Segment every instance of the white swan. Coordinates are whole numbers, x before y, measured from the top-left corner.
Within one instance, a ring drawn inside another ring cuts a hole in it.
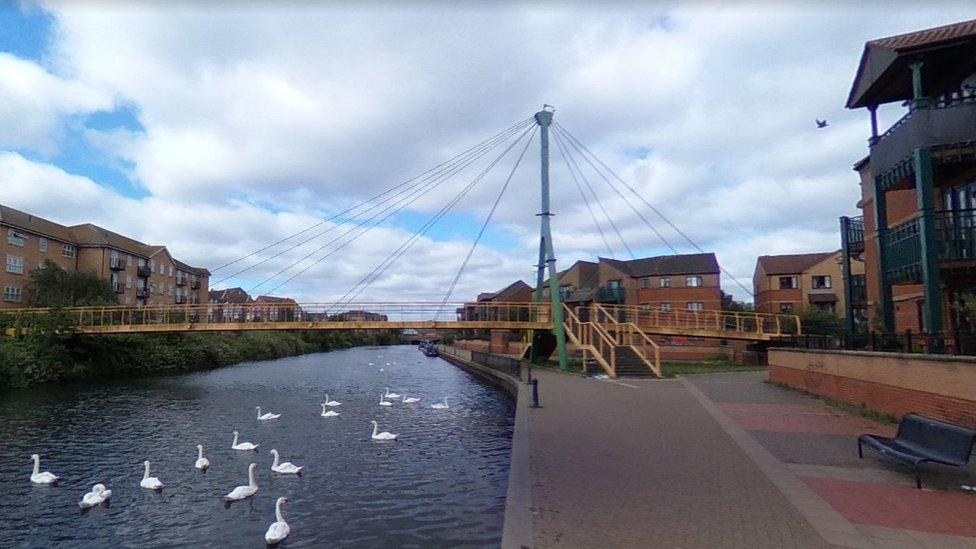
[[[99,483],[94,485],[91,491],[85,494],[79,504],[82,509],[90,508],[101,504],[109,499],[112,493],[111,490],[107,490],[105,486]]]
[[[270,452],[274,457],[274,461],[271,467],[272,471],[283,474],[295,474],[300,475],[302,471],[303,467],[294,465],[290,462],[284,462],[279,464],[279,454],[276,449],[272,449]]]
[[[335,411],[329,410],[327,412],[326,408],[327,404],[323,403],[322,406],[322,412],[320,415],[327,418],[330,417],[336,417],[340,415],[340,413]]]
[[[329,396],[330,395],[326,394],[325,401],[324,405],[331,407],[339,406],[342,404],[341,403],[334,400],[329,400]]]
[[[257,415],[257,419],[262,421],[278,419],[281,414],[274,414],[269,412],[264,414],[261,413],[261,407],[256,405]]]
[[[385,395],[381,395],[381,399],[379,403],[380,406],[392,406],[391,402],[385,400]]]
[[[376,420],[371,421],[373,428],[372,439],[382,441],[392,440],[396,440],[398,436],[397,434],[392,434],[388,432],[378,432],[378,424]]]
[[[391,393],[388,388],[386,388],[386,392],[384,396],[387,398],[400,398],[401,395],[395,393]]]
[[[258,486],[255,481],[254,474],[257,464],[252,462],[249,466],[248,471],[249,484],[235,487],[232,491],[225,496],[225,500],[230,501],[236,501],[245,499],[254,495],[258,490]]]
[[[255,444],[248,442],[243,442],[239,443],[238,440],[239,434],[237,430],[233,432],[234,437],[231,448],[235,450],[249,451],[258,449],[259,444]]]
[[[209,468],[210,464],[209,460],[203,456],[203,445],[197,445],[198,453],[198,457],[194,464],[195,468],[199,470],[204,471]]]
[[[431,405],[431,408],[436,409],[447,409],[449,408],[448,401],[448,397],[444,397],[443,402],[444,403],[438,403]]]
[[[290,527],[284,519],[282,513],[282,505],[289,500],[285,497],[279,497],[276,502],[276,522],[270,525],[265,535],[266,544],[273,545],[279,543],[289,535],[290,531]]]
[[[161,490],[164,486],[162,482],[156,477],[150,477],[150,461],[144,461],[144,476],[139,485],[143,488],[154,490]]]
[[[31,482],[38,484],[53,484],[58,481],[59,477],[49,472],[39,472],[40,457],[38,454],[34,454],[30,457],[34,461],[33,471],[30,477]]]
[[[420,398],[410,397],[406,397],[406,395],[403,395],[402,400],[403,403],[414,403],[418,402],[422,399]]]

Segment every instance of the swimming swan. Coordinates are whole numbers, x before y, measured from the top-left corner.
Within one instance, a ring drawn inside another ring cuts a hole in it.
[[[248,442],[243,442],[239,443],[238,438],[239,434],[237,430],[233,432],[234,437],[231,448],[235,450],[249,451],[258,449],[259,444],[255,444]]]
[[[386,392],[384,396],[387,398],[400,398],[401,395],[394,393],[389,392],[389,388],[386,388]]]
[[[34,463],[33,471],[30,477],[31,482],[44,485],[49,484],[53,484],[58,481],[59,477],[49,472],[39,472],[40,456],[34,453],[31,457]]]
[[[256,405],[257,415],[257,419],[262,421],[278,419],[281,414],[274,414],[269,412],[264,414],[261,413],[261,407]]]
[[[198,453],[198,458],[195,462],[195,468],[199,470],[204,471],[209,468],[210,464],[209,460],[203,456],[203,445],[197,445]]]
[[[283,474],[294,474],[301,475],[303,467],[297,466],[289,462],[284,462],[279,464],[279,454],[276,449],[272,449],[270,452],[274,457],[274,461],[271,467],[272,471]]]
[[[225,500],[230,501],[237,501],[245,499],[254,495],[259,490],[254,477],[254,472],[257,465],[256,463],[250,463],[248,470],[249,484],[235,487],[232,491],[225,496]]]
[[[444,397],[443,402],[444,403],[438,403],[431,405],[431,408],[436,409],[447,409],[449,408],[448,401],[448,397]]]
[[[402,401],[404,403],[414,403],[418,402],[422,399],[421,398],[409,397],[409,398],[404,395],[403,394]]]
[[[341,403],[334,400],[329,401],[329,396],[330,395],[326,394],[325,401],[324,405],[331,407],[339,406],[342,404]]]
[[[91,491],[85,494],[79,504],[82,509],[90,508],[101,504],[109,499],[112,493],[111,490],[107,490],[105,486],[99,483],[94,485]]]
[[[139,485],[143,488],[154,490],[161,490],[164,486],[162,482],[156,477],[150,477],[150,461],[144,461],[144,476]]]
[[[270,525],[265,535],[266,544],[273,545],[279,543],[289,535],[290,531],[290,527],[285,521],[282,514],[282,505],[288,501],[286,497],[279,497],[276,502],[276,522]]]
[[[322,406],[322,412],[320,415],[327,418],[330,417],[336,417],[340,415],[340,413],[335,411],[330,410],[326,411],[326,408],[327,404],[323,403]]]
[[[385,400],[385,395],[381,395],[381,399],[379,403],[380,406],[392,406],[391,402]]]
[[[376,420],[371,421],[373,428],[372,439],[382,441],[392,440],[396,440],[398,436],[397,434],[392,434],[388,432],[378,432],[378,424]]]

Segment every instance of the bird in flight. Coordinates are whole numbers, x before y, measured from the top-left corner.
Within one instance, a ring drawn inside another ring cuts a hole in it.
[[[820,128],[824,128],[828,126],[828,122],[825,120],[816,119],[817,128],[820,129]]]

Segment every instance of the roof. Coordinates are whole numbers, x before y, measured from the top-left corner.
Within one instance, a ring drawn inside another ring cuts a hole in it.
[[[69,227],[75,242],[81,246],[90,246],[111,247],[135,255],[148,258],[158,252],[158,247],[151,246],[93,224],[87,223]]]
[[[516,297],[519,292],[531,292],[534,290],[528,284],[521,280],[517,280],[517,281],[494,293],[483,293],[478,295],[478,301],[497,301],[502,302],[509,301]]]
[[[592,301],[597,293],[597,288],[588,287],[586,288],[576,289],[566,296],[563,302],[568,303],[584,303]]]
[[[699,254],[683,254],[649,257],[625,261],[608,258],[599,258],[600,262],[608,264],[632,277],[638,277],[691,274],[719,274],[720,270],[717,259],[714,253],[701,253]]]
[[[61,225],[40,217],[0,204],[0,221],[4,224],[47,237],[71,243],[74,243],[74,237],[68,227]]]
[[[757,263],[757,268],[762,268],[766,275],[796,274],[801,273],[819,263],[827,259],[837,253],[837,250],[832,252],[782,255],[768,255],[759,257]]]
[[[284,297],[266,296],[262,295],[257,297],[254,301],[260,303],[288,304],[295,304],[296,302],[293,298]]]
[[[210,271],[205,268],[194,267],[173,258],[174,263],[178,269],[195,274],[202,276],[210,276]]]
[[[847,100],[847,108],[854,108],[912,99],[912,82],[908,65],[915,60],[923,61],[923,88],[928,95],[936,95],[953,87],[976,70],[976,20],[971,20],[868,41],[865,45],[854,81]]]
[[[212,302],[221,303],[248,303],[252,300],[245,290],[239,287],[234,287],[221,290],[210,290],[208,293],[208,300]]]

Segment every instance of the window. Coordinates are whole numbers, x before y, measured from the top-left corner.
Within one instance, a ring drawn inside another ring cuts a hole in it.
[[[831,288],[831,279],[829,275],[825,275],[821,276],[812,276],[812,289],[827,289]]]
[[[6,272],[17,274],[23,274],[24,270],[24,258],[18,256],[6,255]]]
[[[76,249],[74,245],[68,244],[61,244],[61,255],[65,257],[74,259],[76,256]]]
[[[621,287],[621,281],[619,280],[609,280],[607,286],[611,289],[616,289]]]
[[[792,303],[781,303],[779,308],[781,313],[786,313],[788,314],[793,313],[794,309]]]
[[[660,308],[662,312],[669,312],[673,309],[671,303],[667,302],[663,302],[661,303],[660,304]]]
[[[8,285],[4,287],[4,301],[13,302],[20,302],[22,295],[22,289],[20,286],[12,285]]]
[[[133,257],[131,254],[127,254],[127,265],[132,265],[133,263]]]
[[[702,278],[699,276],[687,276],[686,279],[686,287],[698,287],[702,286]]]
[[[48,248],[48,241],[47,239],[43,237],[39,237],[38,241],[38,245],[39,251],[44,252],[46,252]]]
[[[779,289],[796,289],[798,285],[797,284],[797,277],[793,276],[780,276],[779,279]]]
[[[45,261],[43,260],[38,262],[38,269],[43,269],[45,264]]]
[[[8,229],[7,236],[8,245],[9,244],[17,246],[24,246],[27,237],[21,233],[12,228]]]
[[[126,288],[128,289],[132,288],[132,276],[130,275],[126,275]]]
[[[664,288],[665,287],[671,287],[671,278],[669,277],[662,277],[660,280],[660,287]]]
[[[688,311],[697,312],[703,311],[704,307],[703,302],[688,302],[686,306]]]
[[[647,303],[642,303],[641,306],[641,311],[643,312],[647,312],[651,311],[651,304]]]
[[[124,300],[124,304],[126,305],[130,305],[131,303],[131,298],[129,297],[125,297]]]
[[[150,260],[150,271],[153,273],[157,272],[156,271],[156,267],[155,260]]]
[[[640,279],[639,280],[639,288],[642,289],[647,289],[651,287],[651,278],[642,278]]]

